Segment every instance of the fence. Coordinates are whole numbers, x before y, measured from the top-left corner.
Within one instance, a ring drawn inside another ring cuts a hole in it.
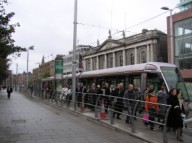
[[[86,93],[76,92],[76,99],[72,101],[72,93],[65,94],[61,94],[61,92],[54,91],[50,92],[46,90],[42,90],[36,97],[37,97],[43,101],[52,104],[74,111],[74,106],[77,106],[76,111],[82,113],[82,114],[90,116],[99,120],[107,120],[109,124],[113,125],[117,123],[119,123],[121,126],[130,125],[131,131],[134,135],[141,126],[151,126],[153,125],[158,126],[162,128],[162,134],[163,142],[166,143],[168,142],[166,127],[167,120],[170,109],[171,106],[164,104],[155,103],[132,99],[127,99],[122,97],[118,97],[110,95],[98,94],[94,93]],[[149,110],[149,118],[147,119],[146,120],[147,114],[144,108],[147,104],[153,106],[155,106],[159,108],[158,113],[154,110]],[[126,120],[123,121],[118,118],[118,116],[123,116]],[[159,120],[154,120],[157,118]],[[114,117],[117,116],[117,119]]]

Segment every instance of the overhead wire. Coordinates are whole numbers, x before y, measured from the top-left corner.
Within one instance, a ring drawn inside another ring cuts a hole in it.
[[[115,32],[110,36],[114,36],[124,31],[127,32],[125,31],[132,32],[127,30],[129,30],[141,25],[148,22],[161,16],[169,12],[169,10],[168,10],[164,12],[148,19],[138,23],[127,28],[122,30],[117,29],[113,28],[111,29],[107,27],[95,25],[91,25],[83,23],[78,22],[79,25],[88,26],[94,27],[95,28],[99,28],[111,30],[116,30],[116,32]],[[103,37],[105,38],[101,38],[99,41],[99,42],[108,38],[109,37]],[[98,42],[96,41],[91,43],[88,45],[92,45]],[[178,7],[176,7],[171,10],[174,10],[176,8]]]

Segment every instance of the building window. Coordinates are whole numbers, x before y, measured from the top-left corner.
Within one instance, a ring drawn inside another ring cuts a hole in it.
[[[104,59],[104,55],[103,55],[99,57],[99,69],[104,69],[105,60]]]
[[[134,53],[130,53],[130,65],[134,65]]]
[[[116,53],[116,58],[117,56],[116,61],[116,67],[123,66],[123,55],[122,57],[123,53],[124,52],[120,51]]]
[[[174,26],[175,30],[175,58],[177,66],[181,69],[187,69],[192,68],[190,62],[187,61],[190,61],[192,58],[192,28],[191,30],[192,24],[192,18],[189,18],[184,20],[176,22]]]
[[[119,58],[120,60],[120,66],[123,66],[123,56],[121,54]]]
[[[92,60],[93,70],[96,70],[97,68],[97,60],[95,56]]]
[[[109,54],[107,54],[107,68],[112,68],[113,66],[113,54],[111,53]]]
[[[140,63],[146,63],[146,52],[145,51],[141,51],[140,59],[141,59]]]
[[[89,71],[90,69],[90,59],[87,59],[86,62],[86,71]]]
[[[113,67],[113,57],[111,57],[110,60],[111,67]]]
[[[179,65],[180,69],[192,69],[192,62],[191,64],[192,58],[191,59],[185,58],[187,59],[182,59],[179,61]]]

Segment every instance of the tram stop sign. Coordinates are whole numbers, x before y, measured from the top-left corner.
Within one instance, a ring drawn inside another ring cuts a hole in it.
[[[61,60],[55,59],[55,79],[62,79],[63,77],[63,60]]]

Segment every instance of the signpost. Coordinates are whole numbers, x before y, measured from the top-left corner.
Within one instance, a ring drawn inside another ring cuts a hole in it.
[[[55,86],[56,94],[59,94],[61,92],[62,86],[63,72],[63,60],[62,56],[57,56],[55,59]]]

